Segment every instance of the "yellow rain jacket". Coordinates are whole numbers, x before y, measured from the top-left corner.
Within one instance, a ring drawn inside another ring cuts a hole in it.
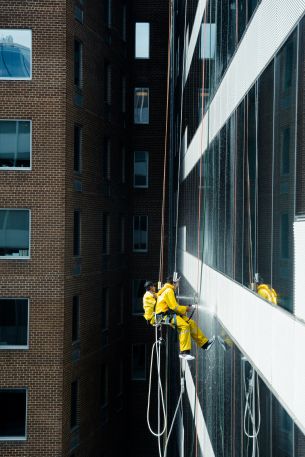
[[[172,284],[166,283],[160,290],[157,295],[158,296],[157,301],[156,310],[156,314],[168,312],[170,310],[177,314],[183,315],[186,314],[188,307],[186,306],[179,305],[176,300],[174,290],[175,289]]]
[[[143,299],[143,307],[145,312],[144,313],[144,318],[152,324],[154,324],[155,320],[154,316],[156,301],[157,301],[154,294],[153,294],[149,291],[148,291],[144,294]]]

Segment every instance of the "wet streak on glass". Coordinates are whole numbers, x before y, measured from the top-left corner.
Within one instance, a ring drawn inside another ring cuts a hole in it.
[[[223,272],[225,272],[225,219],[226,197],[225,177],[226,169],[226,157],[227,135],[227,130],[225,125],[220,133],[219,156],[219,177],[218,200],[218,240],[218,269]]]
[[[275,59],[275,99],[274,122],[274,162],[273,185],[273,248],[272,271],[272,286],[279,295],[279,304],[288,310],[293,312],[293,232],[295,189],[295,146],[296,82],[297,50],[297,32],[295,29]]]

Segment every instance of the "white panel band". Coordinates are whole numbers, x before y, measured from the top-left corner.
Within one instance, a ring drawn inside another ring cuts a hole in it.
[[[305,324],[298,320],[294,316],[280,308],[265,301],[249,290],[204,264],[202,271],[202,290],[201,305],[213,312],[238,344],[242,351],[248,358],[301,429],[305,434],[305,397],[304,393],[305,377],[304,348],[305,344]],[[198,259],[190,254],[184,251],[178,268],[190,284],[195,288],[198,269]]]
[[[305,298],[304,291],[305,269],[305,220],[301,221],[294,222],[294,253],[295,269],[294,267],[295,275],[294,299],[295,307],[295,315],[305,321]]]
[[[185,375],[186,387],[191,409],[195,422],[196,429],[199,445],[201,452],[204,457],[215,457],[215,456],[206,425],[200,404],[197,396],[196,391],[191,372],[187,363],[186,362],[185,371]]]
[[[292,2],[285,0],[264,0],[260,4],[231,62],[210,106],[209,138],[211,142],[245,96],[248,91],[301,18],[305,10],[305,0],[296,0]],[[195,134],[185,158],[185,163],[182,167],[182,181],[192,169],[198,159],[200,152],[206,150],[207,138],[207,113],[204,119],[203,135],[204,139],[202,142],[202,126],[200,125]]]
[[[191,35],[188,47],[187,49],[186,58],[185,73],[184,84],[186,83],[189,72],[191,65],[198,38],[200,31],[203,18],[204,11],[206,6],[206,0],[199,0],[194,21]]]

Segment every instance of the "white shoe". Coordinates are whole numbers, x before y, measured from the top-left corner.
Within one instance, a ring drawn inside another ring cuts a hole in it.
[[[193,360],[196,358],[190,354],[184,353],[180,353],[179,356],[179,358],[186,360]]]

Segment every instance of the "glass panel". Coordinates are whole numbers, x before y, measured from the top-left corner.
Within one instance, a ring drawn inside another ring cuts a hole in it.
[[[71,383],[71,401],[70,420],[70,427],[71,429],[77,426],[78,422],[78,380],[77,380]]]
[[[134,250],[140,250],[142,251],[147,250],[147,216],[134,216]]]
[[[78,211],[74,211],[74,222],[73,241],[73,255],[75,256],[79,256],[80,254],[80,212]]]
[[[28,335],[28,299],[0,299],[0,348],[2,347],[16,345],[20,346],[27,345]]]
[[[236,117],[236,123],[237,127],[236,138],[237,143],[236,148],[235,179],[235,227],[234,242],[235,246],[234,259],[234,264],[235,278],[238,282],[243,283],[244,257],[243,253],[244,249],[244,162],[245,140],[245,101],[242,101],[237,110]]]
[[[81,148],[82,132],[82,128],[79,126],[74,126],[74,171],[79,173],[81,170]]]
[[[148,152],[136,151],[134,154],[134,187],[147,187],[148,185]]]
[[[104,407],[108,402],[108,370],[106,365],[104,363],[102,366],[101,364],[100,381],[100,406]]]
[[[274,163],[273,186],[273,251],[272,274],[272,286],[278,295],[278,304],[291,312],[293,308],[293,230],[295,195],[295,135],[296,113],[296,97],[297,31],[294,31],[275,59],[275,101],[274,124]]]
[[[150,50],[149,48],[150,44],[149,42],[150,36],[150,24],[148,23],[136,23],[135,26],[135,57],[138,58],[149,58],[149,54]]]
[[[272,396],[272,455],[278,457],[294,457],[293,446],[294,437],[293,436],[293,421],[282,406],[274,396]]]
[[[299,30],[300,35],[299,40],[300,43],[299,48],[299,57],[298,61],[299,65],[298,74],[298,110],[297,117],[298,121],[297,136],[297,153],[296,176],[296,214],[304,216],[305,214],[305,157],[304,149],[305,139],[305,115],[304,104],[305,82],[304,74],[305,74],[305,18],[304,16],[300,23]]]
[[[27,79],[31,79],[31,57],[32,39],[31,30],[0,29],[0,79],[13,79],[18,78]]]
[[[134,103],[134,122],[137,124],[148,124],[149,122],[149,89],[145,88],[137,88],[136,90],[135,88]]]
[[[30,167],[31,143],[31,128],[30,121],[0,121],[0,167]]]
[[[143,296],[145,292],[144,288],[145,280],[139,279],[135,279],[137,280],[133,280],[132,302],[133,306],[133,314],[143,314]]]
[[[75,40],[74,43],[74,84],[79,88],[83,87],[82,86],[82,45],[79,41]]]
[[[78,341],[79,339],[79,321],[80,313],[79,300],[79,296],[73,296],[72,309],[72,342]]]
[[[0,409],[2,413],[0,415],[0,438],[11,437],[9,438],[18,437],[25,437],[26,433],[26,390],[16,389],[4,389],[0,391]]]
[[[17,257],[25,257],[29,256],[29,210],[8,210],[2,209],[0,212],[0,256],[10,257],[8,256]]]
[[[109,288],[103,288],[102,290],[102,294],[101,313],[101,328],[102,330],[106,330],[108,328],[109,308]]]
[[[258,84],[258,180],[257,184],[258,200],[258,216],[257,239],[257,264],[258,282],[266,284],[271,284],[271,273],[272,269],[271,264],[272,255],[271,251],[272,247],[272,187],[273,171],[272,167],[273,147],[273,107],[274,99],[273,95],[274,91],[274,62],[272,62],[263,73],[259,79]]]
[[[146,348],[145,344],[138,344],[132,346],[132,379],[135,380],[145,380],[146,378]]]
[[[102,239],[102,254],[108,254],[109,252],[109,234],[110,236],[109,229],[109,214],[107,213],[103,213],[103,220]]]

